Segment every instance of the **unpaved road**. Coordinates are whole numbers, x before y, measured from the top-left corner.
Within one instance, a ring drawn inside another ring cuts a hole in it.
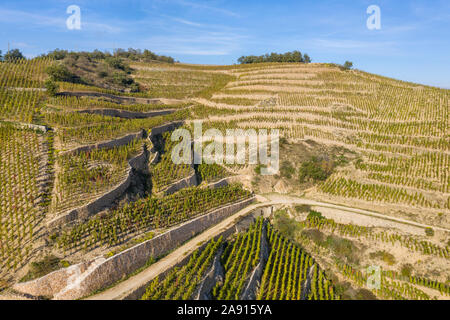
[[[312,206],[334,209],[347,212],[350,214],[355,214],[368,216],[377,218],[398,223],[408,225],[425,229],[426,228],[432,228],[432,229],[450,233],[450,229],[434,226],[424,224],[413,221],[386,215],[371,211],[349,207],[323,202],[303,198],[299,198],[276,194],[266,196],[269,200],[268,204],[304,204]]]
[[[117,285],[98,294],[87,298],[87,300],[119,300],[131,293],[134,289],[138,288],[154,279],[159,274],[171,268],[181,261],[182,261],[185,256],[192,253],[204,242],[218,235],[229,227],[235,224],[234,222],[236,218],[241,217],[262,206],[261,202],[249,206],[231,216],[192,239],[165,257],[138,274],[122,282]]]
[[[98,294],[87,298],[87,300],[120,300],[136,289],[148,283],[158,275],[174,266],[181,261],[185,256],[194,252],[201,244],[218,235],[229,227],[235,224],[235,219],[246,215],[258,208],[267,206],[284,204],[288,205],[293,204],[304,204],[313,206],[340,210],[340,212],[345,211],[349,214],[363,215],[385,220],[394,221],[392,222],[423,228],[431,227],[436,230],[439,230],[450,233],[449,229],[430,226],[407,220],[384,215],[374,212],[321,202],[312,200],[281,195],[270,195],[264,198],[260,196],[256,198],[261,202],[249,206],[231,216],[192,239],[165,257],[138,274],[118,284],[117,285]]]

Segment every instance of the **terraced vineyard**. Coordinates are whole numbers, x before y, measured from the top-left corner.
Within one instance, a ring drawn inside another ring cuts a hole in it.
[[[168,300],[176,300],[180,299],[187,300],[193,298],[196,289],[199,285],[206,272],[211,265],[216,254],[222,244],[222,239],[216,240],[218,241],[211,240],[202,252],[196,251],[189,260],[187,264],[181,268],[174,268],[164,280],[160,282],[158,277],[152,281],[145,293],[141,298],[141,300],[159,300],[163,299]]]
[[[0,178],[1,182],[0,213],[0,244],[1,266],[0,277],[7,276],[26,264],[32,254],[35,247],[35,241],[48,204],[49,193],[46,184],[46,171],[41,169],[45,164],[48,157],[47,143],[43,134],[30,130],[17,128],[9,124],[0,124]]]
[[[119,279],[146,265],[136,252],[146,252],[145,260],[154,261],[193,238],[196,232],[212,232],[210,228],[241,210],[255,194],[259,195],[257,207],[272,206],[269,220],[259,219],[248,228],[228,237],[209,238],[190,258],[163,277],[156,276],[141,299],[203,299],[328,300],[368,298],[393,299],[442,299],[449,295],[448,262],[450,256],[449,129],[450,91],[391,79],[356,70],[345,70],[334,64],[312,63],[264,63],[244,65],[212,66],[122,59],[136,83],[135,90],[113,90],[83,82],[53,81],[46,69],[61,62],[48,58],[0,62],[0,178],[2,182],[0,201],[0,296],[4,287],[15,289],[19,279],[34,279],[32,269],[55,257],[79,268],[79,283],[90,278],[84,272],[118,260],[116,267],[107,269],[109,273],[121,272]],[[174,164],[171,155],[178,142],[171,139],[174,127],[192,128],[194,120],[202,120],[203,129],[276,129],[280,131],[280,172],[272,176],[261,176],[262,164]],[[381,287],[373,290],[367,286],[370,275],[365,268],[368,263],[382,265]],[[305,210],[294,205],[293,198],[316,203]],[[49,78],[58,89],[58,94],[46,91]],[[182,240],[175,241],[176,230],[182,230]],[[167,250],[156,256],[149,254],[158,248]],[[204,280],[213,274],[220,274],[213,282]],[[169,234],[169,245],[158,243]],[[278,210],[281,206],[287,215],[280,218]],[[77,298],[93,293],[84,291]],[[124,258],[130,251],[136,256]],[[56,270],[50,268],[40,275]]]
[[[235,238],[224,242],[222,238],[216,241],[212,240],[201,252],[197,251],[192,255],[188,263],[181,269],[175,268],[161,281],[157,278],[150,284],[141,299],[145,300],[162,299],[202,299],[204,295],[220,300],[238,300],[248,296],[247,289],[249,281],[254,277],[255,270],[262,267],[261,287],[256,287],[257,296],[252,298],[268,300],[333,300],[338,298],[334,293],[332,284],[309,254],[274,230],[263,218],[260,218],[249,227],[248,231],[239,233]],[[220,273],[223,267],[223,274],[219,276],[220,280],[208,291],[203,283],[208,272]],[[259,260],[261,255],[269,255],[263,261]],[[220,246],[225,246],[225,250],[219,250]],[[264,244],[268,238],[268,248]],[[261,250],[268,252],[262,254]]]
[[[61,212],[85,204],[120,183],[127,178],[129,167],[128,160],[143,150],[143,141],[135,140],[127,144],[119,147],[100,149],[95,149],[91,151],[61,154],[57,160],[57,165],[60,167],[59,172],[55,185],[55,193],[58,195],[52,199],[51,211],[56,212]]]
[[[432,221],[449,226],[449,152],[450,144],[448,126],[450,103],[450,91],[393,80],[359,71],[343,71],[333,65],[319,64],[257,64],[259,65],[228,67],[226,72],[237,77],[209,99],[196,99],[197,102],[205,106],[197,112],[199,118],[205,119],[207,126],[222,129],[234,127],[247,128],[277,128],[288,141],[295,144],[309,139],[319,143],[344,147],[358,155],[358,161],[337,171],[309,195],[314,198],[370,208],[373,204],[379,204],[380,211],[386,203],[398,212],[413,209],[419,222]],[[443,220],[438,218],[438,214],[445,212]]]
[[[162,137],[164,145],[160,161],[156,165],[151,168],[152,174],[152,178],[153,186],[156,192],[162,191],[163,190],[170,185],[195,173],[193,168],[191,165],[182,163],[180,164],[175,164],[172,159],[172,154],[173,148],[179,143],[176,141],[172,141],[170,132],[164,133]]]
[[[150,197],[127,204],[113,211],[105,218],[101,217],[92,219],[85,223],[80,224],[60,235],[55,235],[55,242],[57,246],[65,251],[76,251],[82,249],[88,250],[103,245],[113,246],[124,242],[130,234],[173,226],[214,209],[228,204],[246,199],[250,196],[249,192],[237,186],[227,186],[214,189],[199,189],[194,187],[182,190],[174,194],[162,198]]]
[[[298,300],[302,299],[315,300],[334,300],[340,297],[335,296],[333,287],[331,281],[327,279],[325,274],[308,254],[303,250],[285,238],[271,227],[268,227],[268,234],[269,242],[272,248],[262,279],[261,287],[258,295],[258,299],[269,300]]]

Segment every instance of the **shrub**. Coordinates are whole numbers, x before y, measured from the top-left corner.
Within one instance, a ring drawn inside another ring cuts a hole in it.
[[[57,93],[59,89],[59,87],[57,83],[50,78],[45,81],[44,85],[47,90],[48,95],[51,96],[55,96]]]
[[[53,255],[47,255],[40,261],[33,262],[30,264],[30,268],[28,272],[20,281],[23,282],[29,281],[43,276],[59,269],[68,267],[70,264],[69,262],[62,260]]]
[[[286,161],[284,161],[280,169],[281,176],[290,180],[295,173],[295,168],[293,168],[290,162]]]
[[[344,70],[348,70],[352,69],[353,65],[353,63],[349,61],[346,61],[342,66],[342,67]]]
[[[425,234],[430,237],[434,236],[434,230],[431,228],[429,227],[425,229]]]
[[[80,78],[68,70],[68,69],[65,65],[61,64],[54,64],[46,68],[46,72],[50,77],[53,81],[58,81],[76,83],[85,83]]]
[[[127,68],[122,59],[115,57],[109,57],[105,59],[106,64],[112,68],[121,70],[125,71]]]
[[[327,179],[329,175],[331,175],[333,167],[333,162],[325,160],[320,161],[320,160],[314,157],[311,161],[303,162],[299,170],[299,179],[301,183],[309,181],[323,181]]]
[[[408,278],[410,277],[412,273],[413,267],[411,264],[404,264],[401,269],[401,275],[404,277]]]
[[[311,207],[309,205],[303,204],[301,205],[299,205],[295,206],[295,208],[296,212],[300,213],[304,213],[309,212],[311,211]]]
[[[324,218],[321,213],[313,210],[312,209],[308,215],[307,219],[312,220],[315,218],[319,219],[323,219]]]

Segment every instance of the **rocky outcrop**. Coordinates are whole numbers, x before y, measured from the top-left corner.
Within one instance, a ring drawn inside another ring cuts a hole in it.
[[[254,197],[216,209],[208,213],[175,227],[164,233],[124,251],[114,256],[107,259],[100,257],[86,264],[80,264],[64,269],[55,272],[38,279],[24,283],[16,284],[13,288],[18,291],[39,296],[51,296],[55,299],[60,299],[67,300],[78,299],[95,291],[106,287],[114,283],[143,266],[151,257],[156,258],[174,249],[197,234],[202,232],[247,206],[254,201]]]
[[[260,249],[259,262],[255,268],[250,276],[249,282],[245,288],[241,297],[242,300],[255,300],[257,296],[257,293],[259,289],[263,272],[266,265],[269,254],[269,248],[267,238],[266,236],[267,234],[266,224],[264,224],[261,235]]]
[[[195,300],[212,300],[211,293],[217,282],[224,282],[225,272],[220,260],[224,250],[222,245],[218,251],[209,270],[206,274],[202,280],[200,284],[196,294],[194,294]]]
[[[314,263],[310,268],[306,278],[304,288],[301,294],[301,300],[306,300],[311,290],[311,282],[316,266]]]
[[[136,170],[140,171],[144,171],[148,170],[149,155],[149,151],[145,151],[129,161],[129,167],[126,179],[109,191],[87,204],[78,208],[69,211],[55,218],[47,223],[47,227],[51,229],[71,223],[77,220],[84,220],[110,206],[120,197],[123,195],[133,182],[133,175]],[[141,139],[146,138],[147,134],[145,130],[142,130],[138,133],[130,134],[118,139],[81,147],[62,153],[67,154],[90,151],[95,149],[112,148],[125,145],[136,139]],[[171,131],[183,124],[183,121],[176,121],[152,128],[150,135],[147,138],[151,141],[155,135],[159,135],[167,131]],[[196,178],[189,177],[182,181],[178,181],[179,185],[172,186],[172,189],[177,191],[185,186],[197,185]],[[150,162],[156,162],[160,158],[157,152]]]

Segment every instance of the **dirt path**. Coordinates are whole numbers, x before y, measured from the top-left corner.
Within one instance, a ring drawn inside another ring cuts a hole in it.
[[[174,266],[181,261],[182,261],[185,256],[192,253],[206,241],[218,235],[229,227],[235,224],[235,219],[246,215],[262,205],[261,203],[251,205],[243,209],[237,213],[231,216],[192,239],[165,257],[138,274],[120,283],[116,286],[96,295],[87,298],[87,300],[121,300],[134,290],[148,283],[158,275]]]
[[[229,227],[235,224],[235,219],[246,215],[258,208],[272,205],[289,204],[304,204],[339,210],[340,212],[345,211],[350,215],[364,215],[394,222],[422,228],[426,228],[430,226],[403,219],[393,217],[389,217],[378,213],[360,209],[353,208],[301,198],[273,194],[264,197],[258,196],[260,202],[247,207],[199,235],[195,237],[165,257],[138,274],[101,293],[87,298],[87,300],[121,300],[134,290],[148,283],[158,275],[174,266],[181,261],[185,256],[194,252],[201,244],[218,235]],[[450,233],[449,229],[433,227],[432,228]]]
[[[351,215],[357,214],[358,215],[363,215],[394,222],[398,224],[403,224],[416,227],[423,228],[421,229],[429,228],[450,233],[450,229],[443,228],[424,224],[400,218],[389,216],[375,212],[371,211],[338,205],[330,203],[323,202],[302,198],[298,198],[294,197],[276,194],[274,194],[265,196],[271,201],[266,204],[304,204],[312,206],[327,208],[332,209],[339,210],[339,212],[344,211]]]

